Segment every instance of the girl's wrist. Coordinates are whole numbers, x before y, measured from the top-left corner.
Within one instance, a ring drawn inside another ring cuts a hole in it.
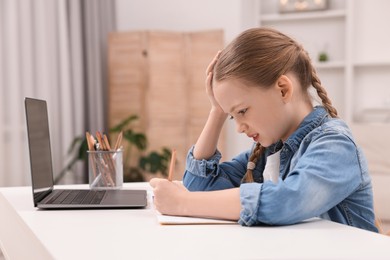
[[[217,107],[212,107],[210,111],[210,115],[212,115],[219,118],[224,119],[228,118],[227,117],[227,113],[224,112],[221,108]]]
[[[191,192],[187,191],[181,198],[180,213],[180,215],[185,216],[191,216],[192,213],[191,212],[190,205],[191,207]]]

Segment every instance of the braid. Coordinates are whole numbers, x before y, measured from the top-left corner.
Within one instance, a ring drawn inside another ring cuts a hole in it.
[[[325,89],[321,84],[321,82],[319,78],[316,73],[315,69],[313,67],[312,72],[312,85],[316,90],[318,95],[321,99],[323,105],[329,114],[332,118],[337,118],[338,116],[337,111],[335,107],[334,108],[331,101],[329,98]]]
[[[244,176],[242,181],[243,183],[247,183],[254,182],[253,173],[253,171],[260,156],[264,153],[265,149],[260,143],[257,143],[249,159],[246,173]]]

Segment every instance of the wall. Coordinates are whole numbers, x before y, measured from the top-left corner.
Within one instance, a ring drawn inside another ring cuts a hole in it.
[[[251,14],[244,10],[250,10],[251,1],[231,0],[215,0],[211,1],[205,0],[190,1],[172,0],[159,1],[157,0],[116,0],[117,8],[117,27],[119,31],[140,30],[162,30],[185,31],[194,31],[216,29],[223,29],[225,33],[225,42],[228,43],[240,32],[244,29],[251,26],[252,19]],[[243,135],[238,135],[236,132],[234,122],[229,120],[227,134],[227,142],[225,158],[228,159],[245,149],[250,149],[252,140]]]
[[[169,0],[160,1],[158,0],[116,0],[117,6],[117,27],[119,31],[132,30],[163,30],[186,31],[217,29],[223,28],[225,32],[227,41],[231,39],[241,30],[241,17],[240,13],[241,7],[241,0],[217,0],[209,1],[205,0],[191,1]]]

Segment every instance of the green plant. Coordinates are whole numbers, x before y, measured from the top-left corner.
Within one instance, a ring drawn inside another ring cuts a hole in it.
[[[329,60],[328,54],[325,52],[320,52],[318,56],[318,61],[323,62],[325,62]]]
[[[148,144],[146,135],[143,133],[135,131],[131,126],[132,122],[138,119],[138,115],[131,115],[123,120],[117,125],[110,129],[110,133],[114,134],[122,132],[123,133],[124,165],[124,181],[128,182],[145,181],[145,173],[155,174],[159,173],[164,176],[167,176],[168,166],[171,154],[170,150],[164,146],[160,151],[151,151],[146,154],[147,144]],[[75,163],[79,161],[87,162],[87,152],[88,148],[86,138],[82,136],[79,136],[74,138],[71,144],[68,152],[72,157],[70,161],[64,169],[59,174],[54,181],[57,184],[64,176],[67,172],[71,171]]]
[[[110,129],[110,132],[115,133],[123,132],[123,139],[127,141],[124,145],[124,152],[125,156],[124,165],[124,181],[145,181],[145,172],[155,174],[160,173],[164,176],[167,176],[168,165],[171,154],[170,149],[163,147],[160,152],[155,151],[151,151],[147,154],[143,154],[147,148],[147,138],[145,134],[136,131],[131,128],[131,123],[139,118],[137,115],[132,115],[126,118],[117,125]]]

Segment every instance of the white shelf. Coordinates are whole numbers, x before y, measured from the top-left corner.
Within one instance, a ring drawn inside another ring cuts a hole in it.
[[[315,68],[319,70],[326,69],[344,69],[345,67],[345,62],[341,61],[328,61],[324,62],[316,62],[313,64]]]
[[[345,10],[328,10],[326,11],[320,11],[306,12],[298,13],[278,14],[280,13],[274,14],[262,14],[260,18],[260,23],[269,22],[292,21],[311,20],[316,19],[314,20],[324,19],[345,18],[346,14]]]
[[[390,107],[373,107],[369,108],[364,109],[359,113],[355,115],[355,122],[357,122],[361,124],[366,123],[368,123],[378,125],[385,125],[390,123]]]
[[[390,66],[390,61],[358,61],[354,63],[354,67],[360,68],[369,67],[383,67]]]
[[[276,0],[258,0],[258,11],[256,21],[259,26],[272,26],[291,36],[303,45],[312,58],[313,64],[339,112],[348,123],[370,124],[377,123],[390,126],[390,113],[387,108],[387,100],[390,100],[390,89],[388,85],[390,74],[390,56],[386,52],[390,43],[390,37],[382,32],[380,28],[390,21],[390,17],[386,11],[390,8],[390,2],[382,0],[366,1],[344,0],[329,0],[329,9],[320,11],[280,13]],[[327,53],[331,60],[319,63],[317,55],[324,49]],[[371,86],[377,86],[375,91],[371,90]],[[381,103],[386,108],[381,108]]]
[[[351,128],[360,128],[358,127],[365,128],[369,127],[380,128],[385,128],[387,131],[390,125],[390,124],[386,122],[374,121],[373,122],[369,121],[365,121],[357,119],[355,119],[353,123],[354,124],[350,124]]]

